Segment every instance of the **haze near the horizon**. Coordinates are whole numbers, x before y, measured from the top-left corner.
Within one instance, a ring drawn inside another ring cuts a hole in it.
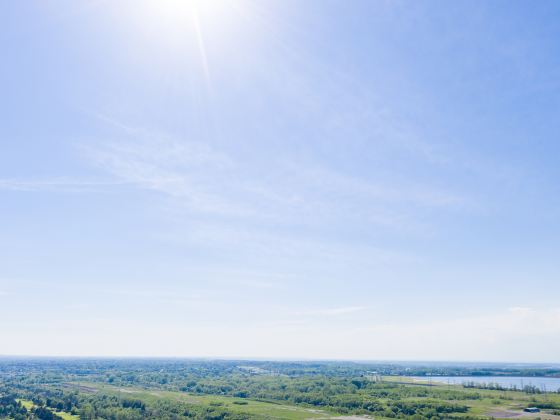
[[[0,118],[0,355],[173,356],[559,362],[560,347],[559,182],[560,3],[549,1],[257,1],[133,0],[76,2],[4,1],[0,6],[0,44],[2,49]]]

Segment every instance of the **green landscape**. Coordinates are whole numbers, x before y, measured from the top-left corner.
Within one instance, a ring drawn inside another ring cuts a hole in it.
[[[0,420],[560,420],[560,0],[0,0]]]
[[[383,419],[476,419],[507,418],[560,419],[560,389],[545,391],[536,386],[527,385],[522,389],[501,386],[496,383],[477,383],[467,381],[461,385],[438,382],[436,376],[446,374],[475,378],[483,374],[497,379],[523,373],[526,381],[558,378],[560,372],[558,367],[459,366],[334,362],[278,362],[225,360],[131,359],[5,359],[0,364],[0,418],[18,419],[178,419],[183,418],[206,419]]]

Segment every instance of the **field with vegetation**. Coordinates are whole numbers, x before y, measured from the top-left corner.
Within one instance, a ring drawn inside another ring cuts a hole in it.
[[[521,391],[486,385],[450,385],[415,380],[409,376],[442,375],[495,375],[558,376],[560,372],[556,367],[441,365],[379,364],[340,362],[285,362],[174,360],[6,359],[0,361],[0,418],[19,419],[177,419],[184,418],[207,419],[368,419],[457,419],[522,418],[560,419],[560,392],[543,392],[537,388],[528,386]],[[528,407],[540,408],[538,413],[527,413],[522,410]]]

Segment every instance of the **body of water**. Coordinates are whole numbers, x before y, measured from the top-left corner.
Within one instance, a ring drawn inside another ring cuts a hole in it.
[[[435,376],[431,377],[425,376],[423,377],[412,377],[416,380],[427,382],[431,380],[433,382],[455,384],[460,385],[466,383],[474,382],[476,384],[497,384],[503,387],[509,388],[515,386],[520,389],[527,385],[533,386],[537,387],[543,391],[552,392],[557,392],[560,388],[560,378],[540,377],[514,377],[492,376]]]

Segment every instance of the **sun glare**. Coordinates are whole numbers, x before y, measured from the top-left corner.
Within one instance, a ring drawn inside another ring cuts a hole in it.
[[[228,55],[229,47],[236,37],[239,16],[245,15],[247,11],[241,4],[242,0],[144,0],[136,4],[130,16],[131,22],[134,26],[132,32],[137,34],[143,38],[141,42],[180,57],[188,56],[190,51],[194,53],[193,59],[197,60],[201,66],[208,84],[210,84],[210,70],[208,65],[207,52],[211,44],[213,51],[218,51],[217,55]]]
[[[157,1],[149,0],[145,3],[147,6],[145,12],[149,13],[149,18],[157,20],[161,25],[165,25],[169,29],[175,29],[193,24],[196,20],[203,21],[206,27],[218,27],[224,24],[227,17],[229,15],[228,10],[232,4],[229,0],[161,0]]]
[[[202,10],[208,12],[214,9],[214,10],[219,6],[217,1],[189,0],[164,0],[159,2],[155,7],[160,8],[160,13],[164,15],[170,20],[175,19],[181,20],[183,18],[192,16],[193,13],[198,14]]]
[[[197,44],[198,48],[202,48],[205,41],[210,40],[215,44],[227,41],[231,39],[230,35],[236,32],[239,14],[245,14],[246,11],[239,0],[143,0],[134,11],[137,17],[136,23],[141,31],[149,36],[152,42],[160,43],[165,48],[175,48],[190,42]]]

